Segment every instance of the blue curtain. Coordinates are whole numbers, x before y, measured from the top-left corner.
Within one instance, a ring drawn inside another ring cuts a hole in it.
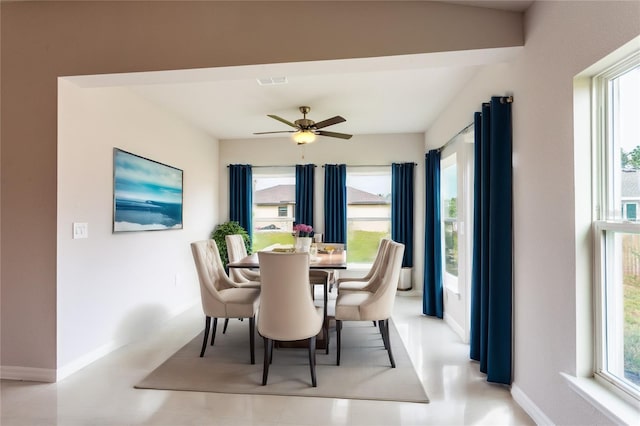
[[[315,164],[306,164],[304,165],[296,165],[296,169],[295,212],[295,222],[299,224],[305,224],[314,226],[314,184]]]
[[[342,164],[336,165],[325,164],[324,192],[324,240],[327,242],[342,243],[346,245],[347,230],[346,209],[347,205],[346,186],[346,165]]]
[[[252,170],[251,165],[235,164],[229,165],[229,220],[238,222],[251,236],[252,232]]]
[[[396,241],[405,245],[405,250],[402,265],[404,267],[413,267],[413,261],[414,204],[414,163],[392,163],[392,170],[391,216],[391,238]]]
[[[423,314],[443,318],[443,296],[442,273],[441,238],[440,188],[440,150],[431,150],[426,154],[425,215],[425,235],[424,268],[423,307]]]
[[[511,385],[512,379],[512,297],[513,289],[512,268],[512,148],[511,103],[506,98],[492,97],[490,103],[483,104],[481,113],[475,113],[474,229],[473,236],[471,310],[470,358],[480,362],[480,370],[487,374],[487,381]]]

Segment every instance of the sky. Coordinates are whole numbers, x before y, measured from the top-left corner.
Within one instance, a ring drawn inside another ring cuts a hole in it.
[[[182,203],[182,171],[120,150],[115,150],[115,186],[116,198],[143,201],[149,200],[173,203]]]
[[[370,174],[366,175],[348,174],[347,179],[347,186],[353,187],[373,194],[387,195],[391,193],[391,173],[389,168],[389,173],[377,176]],[[259,190],[278,185],[295,185],[295,176],[286,177],[280,176],[269,177],[261,176],[257,177],[254,174],[255,190]]]
[[[636,67],[631,71],[619,77],[619,91],[620,109],[619,113],[620,119],[619,125],[620,135],[618,142],[625,152],[631,152],[636,146],[640,145],[640,67]]]

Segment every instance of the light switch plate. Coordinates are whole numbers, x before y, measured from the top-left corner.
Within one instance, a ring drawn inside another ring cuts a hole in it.
[[[88,223],[73,223],[73,239],[83,239],[88,238]]]

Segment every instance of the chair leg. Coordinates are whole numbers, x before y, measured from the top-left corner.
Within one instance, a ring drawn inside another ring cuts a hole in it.
[[[378,325],[384,345],[385,349],[389,350],[388,349],[387,339],[385,339],[384,327],[384,323],[381,319],[381,321],[377,321]]]
[[[316,373],[315,369],[316,361],[316,336],[309,337],[309,360],[310,368],[312,383],[312,387],[317,387]]]
[[[375,327],[379,324],[376,323],[378,322],[374,320],[373,322],[373,326]]]
[[[383,335],[383,339],[385,343],[385,348],[387,349],[392,369],[396,367],[392,352],[390,343],[389,330],[389,321],[387,318],[384,322],[382,329],[384,330]]]
[[[255,316],[250,318],[249,317],[249,322],[250,342],[250,358],[251,364],[255,364]]]
[[[200,355],[200,357],[203,357],[206,349],[209,331],[210,329],[210,323],[211,317],[207,316],[205,316],[205,326],[203,343]]]
[[[225,320],[223,328],[223,334],[226,334],[227,327],[229,322],[229,318],[225,318]]]
[[[337,338],[336,342],[337,346],[336,351],[336,365],[340,365],[341,342],[341,337],[342,321],[340,320],[336,320],[336,338]]]
[[[213,346],[214,344],[216,334],[217,326],[217,317],[216,317],[214,318],[213,319],[213,327],[212,332],[211,341],[210,345]]]
[[[329,333],[330,325],[331,322],[328,317],[324,319],[325,323],[322,327],[324,330],[324,338],[326,346],[325,345],[324,353],[329,356],[329,346],[331,333]]]
[[[267,384],[268,373],[270,361],[270,353],[272,345],[272,340],[265,337],[263,337],[264,343],[264,352],[263,371],[263,375],[262,384],[263,386]]]

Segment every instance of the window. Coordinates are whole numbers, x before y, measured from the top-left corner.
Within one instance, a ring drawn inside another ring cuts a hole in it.
[[[441,178],[440,182],[441,208],[441,236],[442,274],[443,284],[446,289],[458,295],[467,293],[467,289],[470,285],[471,269],[472,225],[473,199],[474,125],[469,125],[447,142],[441,153]],[[465,314],[470,310],[470,306],[465,306]],[[468,320],[465,329],[468,333]],[[471,298],[466,298],[468,304]]]
[[[380,167],[347,167],[347,176],[346,180],[347,192],[347,259],[348,263],[372,264],[376,254],[380,239],[385,238],[390,238],[391,230],[391,167],[387,166]]]
[[[253,221],[254,227],[252,234],[253,250],[256,251],[275,243],[288,244],[293,244],[292,230],[294,221],[295,201],[295,167],[262,167],[253,169]]]
[[[443,278],[447,286],[457,288],[458,266],[458,230],[457,207],[458,198],[457,157],[455,153],[441,160],[441,202],[442,232]],[[449,283],[446,281],[454,281]]]
[[[596,326],[595,376],[609,383],[629,397],[640,400],[640,224],[637,220],[637,205],[640,200],[640,130],[638,123],[640,109],[640,51],[594,78],[594,113],[596,125],[595,150],[598,159],[595,163],[594,232],[595,271],[594,290]]]

